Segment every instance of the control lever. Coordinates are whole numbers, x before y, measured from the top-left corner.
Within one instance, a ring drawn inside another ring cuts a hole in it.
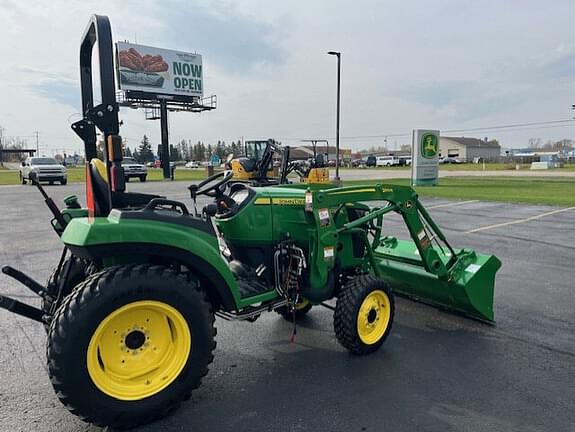
[[[68,223],[65,219],[63,215],[58,207],[52,199],[45,191],[41,184],[39,183],[37,175],[35,172],[31,172],[28,176],[30,180],[37,188],[40,192],[44,198],[46,204],[49,209],[60,226],[64,229]]]

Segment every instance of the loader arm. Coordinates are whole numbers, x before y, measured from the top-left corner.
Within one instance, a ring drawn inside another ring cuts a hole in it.
[[[345,224],[336,231],[340,233],[355,229],[390,212],[400,213],[410,233],[411,238],[416,246],[425,270],[441,278],[447,278],[450,270],[457,260],[455,252],[440,229],[431,218],[419,200],[416,192],[410,187],[378,184],[370,187],[362,186],[356,186],[320,191],[316,199],[320,207],[335,207],[342,204],[361,201],[386,201],[387,205],[369,212],[364,216]],[[435,237],[441,240],[451,253],[451,257],[447,263],[442,260],[437,252],[432,246],[432,241]],[[371,246],[376,246],[379,242],[375,239]]]
[[[482,255],[468,249],[453,249],[444,234],[418,199],[417,193],[410,187],[405,186],[377,184],[372,186],[358,186],[320,190],[308,189],[309,201],[313,204],[306,209],[313,212],[323,245],[333,236],[332,245],[337,245],[337,236],[348,234],[357,235],[362,239],[372,273],[390,283],[396,293],[489,323],[494,323],[493,306],[495,275],[502,264],[496,256]],[[342,208],[347,205],[370,201],[385,201],[384,206],[366,211],[364,215],[353,220],[347,220],[330,231],[319,215],[328,208]],[[401,215],[412,240],[398,240],[390,236],[383,236],[383,216],[393,211]],[[371,232],[374,237],[370,243],[365,226],[374,222],[378,223]],[[318,243],[318,250],[322,243]]]

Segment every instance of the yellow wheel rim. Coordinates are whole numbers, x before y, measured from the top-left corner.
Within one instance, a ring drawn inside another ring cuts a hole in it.
[[[389,324],[391,313],[391,306],[389,298],[385,292],[381,290],[375,290],[367,295],[361,304],[357,318],[357,328],[359,337],[362,342],[367,345],[371,345],[377,343],[383,336]]]
[[[104,393],[114,398],[122,400],[139,400],[159,393],[176,379],[184,367],[191,351],[191,333],[188,325],[182,314],[170,305],[157,301],[137,301],[126,305],[109,314],[99,325],[91,338],[87,352],[87,368],[92,381]]]
[[[297,310],[302,310],[304,309],[310,304],[309,300],[305,299],[303,299],[294,305],[294,309]]]

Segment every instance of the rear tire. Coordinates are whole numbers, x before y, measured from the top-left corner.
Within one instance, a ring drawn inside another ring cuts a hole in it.
[[[379,349],[391,331],[394,315],[394,300],[389,285],[382,280],[369,275],[363,275],[356,277],[345,285],[337,301],[334,316],[334,328],[336,336],[341,345],[354,354],[359,355],[369,354]]]
[[[79,285],[60,307],[51,325],[48,337],[47,355],[50,378],[55,391],[61,401],[70,411],[84,420],[99,426],[109,426],[113,428],[129,428],[150,422],[164,416],[182,401],[190,397],[191,391],[200,385],[201,378],[207,374],[215,344],[214,314],[204,292],[182,275],[166,267],[150,265],[130,265],[110,268],[95,274]]]
[[[57,273],[55,269],[47,281],[46,296],[42,297],[41,308],[46,315],[53,315],[66,297],[71,293],[74,287],[82,282],[91,274],[96,273],[96,269],[91,263],[76,257],[72,256],[64,261],[61,272]],[[65,273],[69,271],[67,280],[63,286],[60,295],[58,299],[59,284],[61,279]],[[43,324],[47,333],[49,330],[49,324]]]

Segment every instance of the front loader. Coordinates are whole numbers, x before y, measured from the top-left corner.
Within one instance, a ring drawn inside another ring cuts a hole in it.
[[[72,126],[86,145],[86,208],[82,208],[72,196],[66,200],[66,208],[61,210],[45,195],[46,201],[54,216],[53,226],[64,247],[59,264],[45,286],[8,266],[2,272],[22,282],[43,299],[39,309],[0,295],[0,306],[46,325],[48,372],[55,391],[64,405],[87,422],[126,429],[164,416],[190,395],[208,371],[215,346],[215,319],[256,321],[263,313],[275,311],[294,323],[316,306],[324,306],[334,311],[333,325],[336,338],[351,354],[363,355],[378,351],[391,332],[395,313],[394,294],[400,293],[482,321],[493,322],[494,277],[500,265],[498,258],[452,247],[410,187],[380,184],[338,188],[323,184],[300,184],[258,187],[238,183],[228,188],[234,174],[230,171],[219,173],[189,187],[192,209],[185,203],[154,195],[129,193],[125,190],[117,104],[115,99],[110,26],[106,17],[94,16],[85,32],[80,55],[84,118]],[[409,239],[401,240],[385,235],[384,216],[393,213],[400,215],[409,231]],[[94,45],[98,46],[102,103],[93,105],[91,54]],[[96,159],[96,127],[105,137],[104,161]],[[202,196],[214,201],[197,208]]]

